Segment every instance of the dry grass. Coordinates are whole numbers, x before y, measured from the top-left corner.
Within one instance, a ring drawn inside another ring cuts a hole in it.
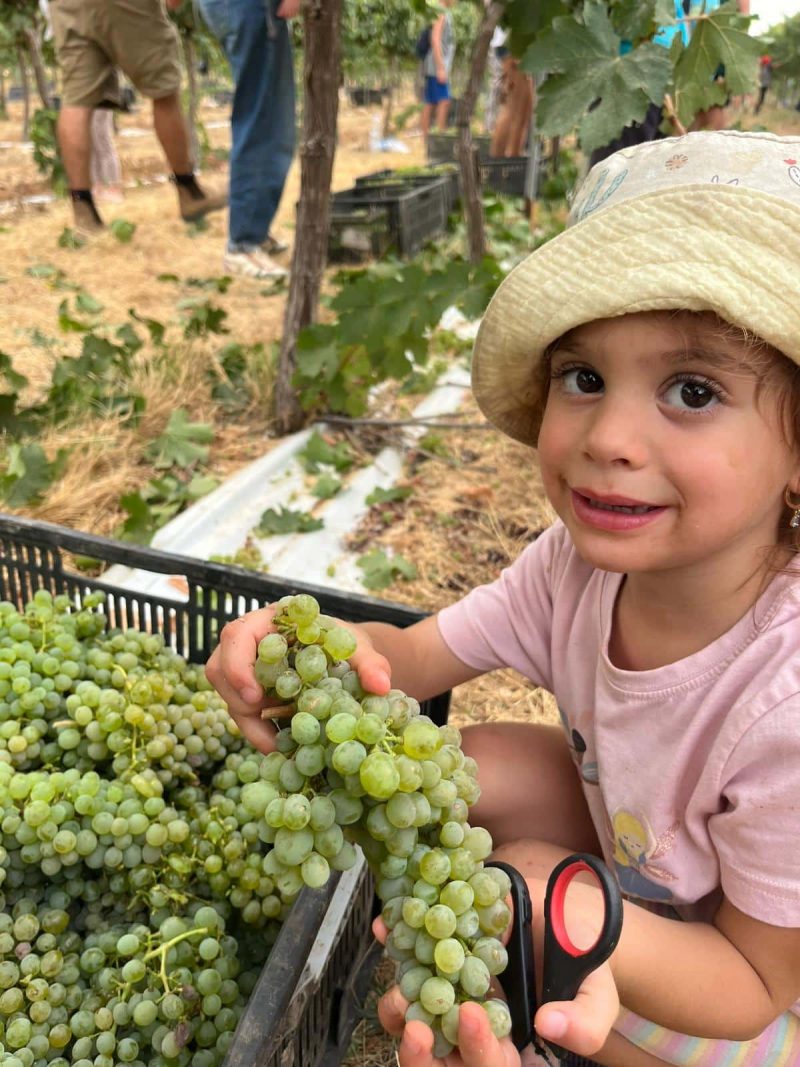
[[[72,308],[73,291],[63,285],[77,286],[103,305],[102,321],[112,327],[127,321],[130,308],[167,326],[167,360],[147,348],[140,354],[133,389],[146,398],[146,412],[136,428],[116,418],[97,419],[84,412],[79,420],[47,433],[39,440],[49,457],[61,446],[72,450],[65,474],[38,505],[24,508],[30,516],[106,535],[115,533],[124,517],[119,502],[120,494],[142,488],[155,472],[144,456],[145,445],[161,432],[174,408],[185,407],[192,419],[212,423],[215,433],[208,470],[220,479],[272,447],[268,414],[272,383],[268,357],[269,346],[281,338],[286,294],[255,280],[236,278],[225,293],[188,284],[188,279],[207,280],[221,277],[227,214],[212,215],[205,230],[187,227],[178,217],[174,190],[164,183],[164,161],[151,127],[149,109],[121,117],[118,146],[127,187],[123,204],[100,207],[108,223],[122,217],[137,226],[133,240],[124,246],[108,231],[78,251],[60,248],[57,239],[72,222],[69,205],[61,200],[37,209],[21,206],[20,198],[45,188],[25,147],[0,148],[0,291],[4,309],[0,322],[0,347],[31,382],[23,401],[30,402],[48,386],[56,359],[80,352],[80,335],[58,333],[58,309],[65,297]],[[405,137],[410,154],[370,152],[369,135],[374,109],[356,109],[342,101],[333,188],[349,187],[356,176],[378,168],[422,162],[421,138]],[[252,402],[231,417],[212,402],[206,372],[217,364],[219,350],[230,339],[245,345],[262,344],[264,352],[250,352],[249,391]],[[185,340],[182,327],[188,311],[177,306],[187,299],[206,300],[226,311],[229,335]],[[274,230],[291,241],[295,204],[299,191],[299,162],[294,161]],[[227,147],[229,136],[225,109],[205,106],[202,115],[214,147]],[[10,120],[0,124],[0,142],[19,141],[22,109],[13,103]],[[62,272],[62,285],[26,273],[40,263]],[[209,187],[225,186],[228,166],[221,164],[201,177]],[[177,275],[179,282],[156,280],[160,273]],[[51,343],[34,343],[35,330]],[[143,136],[125,137],[124,132],[141,132]]]

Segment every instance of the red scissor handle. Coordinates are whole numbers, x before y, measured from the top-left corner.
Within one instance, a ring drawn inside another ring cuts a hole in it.
[[[545,916],[542,1003],[573,999],[585,978],[611,955],[619,940],[622,921],[622,903],[619,888],[616,881],[602,861],[593,855],[576,853],[563,860],[553,871],[548,882],[545,900]],[[604,908],[602,928],[594,944],[584,950],[575,946],[568,934],[565,916],[565,904],[567,891],[574,878],[582,872],[591,873],[598,883],[602,893]]]

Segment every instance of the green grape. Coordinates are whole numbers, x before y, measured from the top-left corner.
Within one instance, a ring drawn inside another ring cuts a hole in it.
[[[299,693],[302,687],[302,680],[298,674],[293,670],[287,669],[278,676],[275,682],[275,689],[277,696],[283,700],[291,700]]]
[[[413,964],[402,976],[399,983],[399,989],[403,996],[410,1002],[418,1000],[422,985],[426,981],[433,976],[431,969],[418,964]]]
[[[509,1035],[511,1031],[511,1018],[508,1006],[504,1001],[496,999],[492,999],[484,1002],[483,1006],[489,1019],[491,1028],[495,1036],[500,1039]]]
[[[285,637],[278,633],[270,633],[260,640],[258,647],[258,659],[267,664],[274,664],[280,662],[286,655],[288,647]]]
[[[312,852],[314,845],[314,836],[312,831],[305,829],[294,831],[284,828],[279,828],[276,833],[274,849],[277,858],[289,867],[301,864]]]
[[[453,1007],[455,1000],[455,991],[453,985],[447,980],[437,977],[431,977],[422,984],[419,996],[419,1001],[424,1010],[435,1016],[442,1015]]]
[[[433,885],[442,885],[451,876],[451,861],[448,855],[439,849],[432,849],[420,859],[420,874],[423,879]]]
[[[453,880],[444,885],[441,890],[440,897],[441,903],[451,908],[457,917],[472,907],[474,896],[473,890],[468,882],[457,880]]]
[[[393,759],[389,754],[379,751],[372,751],[364,760],[359,769],[359,777],[363,787],[369,795],[378,799],[388,800],[397,790],[399,785],[399,775]]]
[[[313,685],[327,674],[328,661],[324,650],[316,645],[312,644],[300,649],[295,656],[294,669],[305,684]]]
[[[301,875],[304,883],[312,888],[319,888],[327,883],[330,875],[330,868],[328,862],[325,857],[316,852],[312,852],[301,864]]]
[[[326,630],[323,645],[324,649],[334,660],[341,661],[347,660],[355,653],[357,645],[356,639],[352,632],[342,627],[336,626]]]
[[[367,750],[361,742],[354,740],[350,740],[336,746],[332,760],[332,765],[342,775],[355,774],[363,764],[367,756]]]
[[[441,746],[441,741],[439,730],[433,723],[422,720],[413,720],[405,728],[403,735],[403,749],[406,754],[414,759],[421,760],[430,758]]]
[[[429,1026],[433,1025],[436,1017],[435,1014],[426,1010],[418,1000],[410,1004],[405,1015],[406,1022],[415,1021],[420,1021]]]
[[[477,940],[471,948],[471,953],[484,962],[491,975],[495,976],[503,972],[508,963],[507,951],[501,942],[495,938],[484,936]]]
[[[459,972],[465,960],[464,948],[456,938],[447,937],[438,941],[434,951],[434,961],[441,970],[448,973]]]
[[[424,921],[425,928],[430,935],[438,940],[451,937],[456,928],[456,917],[451,908],[441,904],[435,904],[428,909]]]
[[[466,956],[461,966],[459,981],[465,993],[471,998],[481,999],[485,996],[489,989],[491,981],[491,975],[485,962],[477,956],[471,954]]]
[[[353,739],[355,735],[357,725],[357,721],[356,717],[346,712],[340,712],[331,716],[327,721],[325,730],[328,740],[338,745]]]

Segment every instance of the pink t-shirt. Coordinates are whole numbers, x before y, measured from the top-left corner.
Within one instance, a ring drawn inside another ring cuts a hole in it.
[[[735,906],[754,918],[776,926],[800,927],[800,581],[800,575],[777,574],[756,604],[732,629],[697,654],[654,670],[637,672],[616,669],[607,654],[613,607],[623,576],[594,569],[579,558],[562,523],[557,523],[534,542],[494,583],[478,588],[438,615],[439,630],[450,649],[466,665],[484,671],[510,666],[554,694],[606,859],[627,896],[674,907],[683,918],[710,921],[724,893]]]

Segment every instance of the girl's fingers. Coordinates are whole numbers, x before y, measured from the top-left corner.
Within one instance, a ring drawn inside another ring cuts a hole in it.
[[[398,1050],[398,1061],[401,1067],[442,1067],[442,1061],[433,1057],[433,1048],[434,1038],[431,1029],[423,1023],[418,1021],[411,1021],[405,1028]]]
[[[388,929],[384,921],[380,915],[372,922],[372,930],[376,938],[380,943],[385,945],[388,935]]]
[[[498,1040],[492,1032],[486,1012],[479,1004],[468,1002],[461,1005],[459,1012],[459,1050],[464,1067],[520,1067],[520,1056],[510,1039]]]
[[[398,1037],[404,1032],[405,1022],[405,1013],[408,1007],[408,1003],[400,992],[399,987],[393,986],[380,999],[378,1005],[378,1017],[385,1030],[393,1036]]]
[[[263,702],[263,691],[256,681],[254,671],[259,641],[267,634],[274,631],[273,620],[276,605],[272,605],[249,613],[227,624],[221,632],[219,644],[210,658],[206,667],[206,673],[209,680],[229,704],[236,708],[251,709]]]
[[[534,1021],[535,1028],[540,1037],[553,1042],[582,1056],[593,1056],[604,1044],[619,1013],[619,998],[609,965],[605,964],[589,975],[582,985],[573,1001],[547,1003],[537,1011]]]
[[[363,688],[368,692],[384,696],[391,688],[391,667],[386,657],[376,651],[370,640],[358,631],[354,630],[358,640],[358,648],[350,660],[351,667],[357,671]]]

